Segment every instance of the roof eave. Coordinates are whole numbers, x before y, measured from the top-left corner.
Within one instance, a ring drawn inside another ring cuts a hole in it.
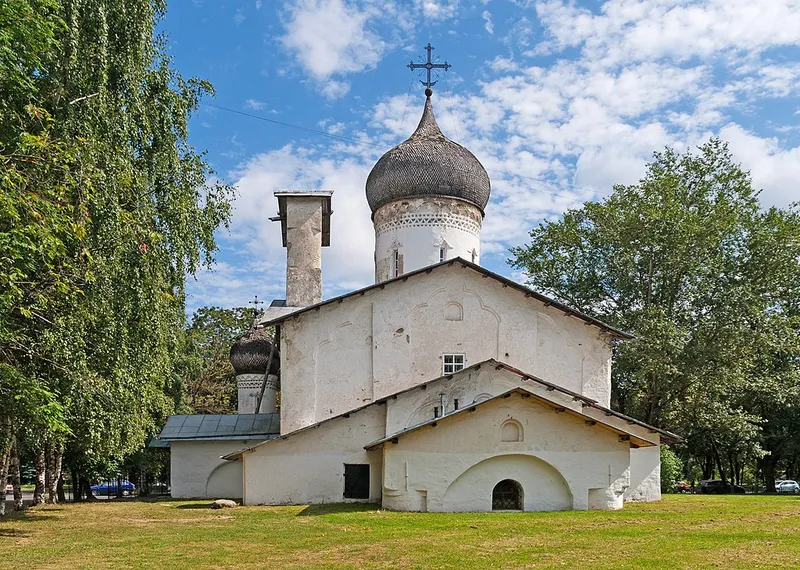
[[[459,263],[462,267],[471,269],[492,278],[545,304],[563,312],[568,316],[574,316],[586,322],[587,326],[591,325],[601,329],[604,333],[617,340],[634,340],[636,336],[610,326],[594,318],[535,291],[527,287],[459,257],[418,269],[390,279],[317,303],[271,320],[263,322],[263,326],[273,326],[289,319],[337,302],[341,302],[354,296],[361,295],[378,288],[382,289],[388,285],[406,281],[410,278],[425,273],[429,273],[442,267],[449,266]]]

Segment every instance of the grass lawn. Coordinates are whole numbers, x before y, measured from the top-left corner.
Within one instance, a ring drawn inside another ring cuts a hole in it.
[[[25,513],[13,513],[0,521],[0,568],[268,568],[276,570],[299,568],[579,568],[800,568],[800,496],[672,496],[657,504],[627,504],[624,510],[613,512],[430,514],[386,512],[367,505],[334,505],[319,507],[249,507],[211,511],[208,501],[114,501],[38,508]]]

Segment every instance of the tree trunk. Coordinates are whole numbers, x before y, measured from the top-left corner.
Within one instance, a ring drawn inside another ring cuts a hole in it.
[[[62,469],[61,474],[58,479],[57,490],[57,499],[59,503],[65,503],[67,501],[64,488],[65,484],[65,474]]]
[[[36,478],[33,501],[34,506],[44,504],[45,500],[45,490],[46,464],[45,449],[43,444],[37,447],[35,451],[35,456]]]
[[[18,440],[14,436],[12,443],[11,455],[9,463],[9,476],[13,487],[14,505],[14,509],[18,511],[24,509],[23,497],[21,487],[21,474],[20,469],[19,446]]]
[[[765,486],[765,493],[775,493],[775,469],[777,462],[777,455],[776,457],[773,451],[771,454],[764,457],[762,461],[762,469]]]
[[[80,479],[81,490],[85,495],[85,501],[96,501],[97,499],[93,494],[91,489],[91,485],[88,479],[82,476]]]
[[[54,443],[48,446],[46,471],[47,473],[47,502],[50,504],[57,504],[58,500],[57,489],[61,474],[62,452],[60,445]]]
[[[2,495],[2,500],[0,500],[0,516],[5,516],[6,500],[6,490],[5,490],[8,472],[9,461],[11,454],[11,450],[13,446],[13,436],[11,424],[3,425],[2,431],[0,431],[0,482],[3,488]]]

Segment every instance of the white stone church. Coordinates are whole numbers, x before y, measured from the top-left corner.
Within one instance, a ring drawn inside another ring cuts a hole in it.
[[[375,230],[375,285],[324,301],[321,297],[321,248],[329,245],[332,192],[277,192],[278,216],[287,253],[286,299],[273,302],[258,326],[241,336],[230,352],[237,375],[240,414],[229,416],[173,416],[158,438],[171,448],[171,484],[173,497],[239,498],[247,505],[310,504],[356,501],[380,503],[386,509],[416,511],[619,509],[626,500],[660,500],[659,444],[680,441],[677,436],[610,409],[612,345],[631,336],[480,267],[480,231],[491,189],[487,172],[471,152],[444,137],[436,123],[429,89],[417,131],[378,160],[365,184]],[[264,329],[275,330],[274,344]]]

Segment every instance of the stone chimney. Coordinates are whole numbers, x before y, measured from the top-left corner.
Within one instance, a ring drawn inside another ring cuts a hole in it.
[[[282,242],[287,251],[286,286],[286,305],[290,307],[306,307],[322,301],[321,248],[330,245],[330,223],[332,191],[279,191],[274,193],[278,201],[278,216],[270,219],[281,222]]]

